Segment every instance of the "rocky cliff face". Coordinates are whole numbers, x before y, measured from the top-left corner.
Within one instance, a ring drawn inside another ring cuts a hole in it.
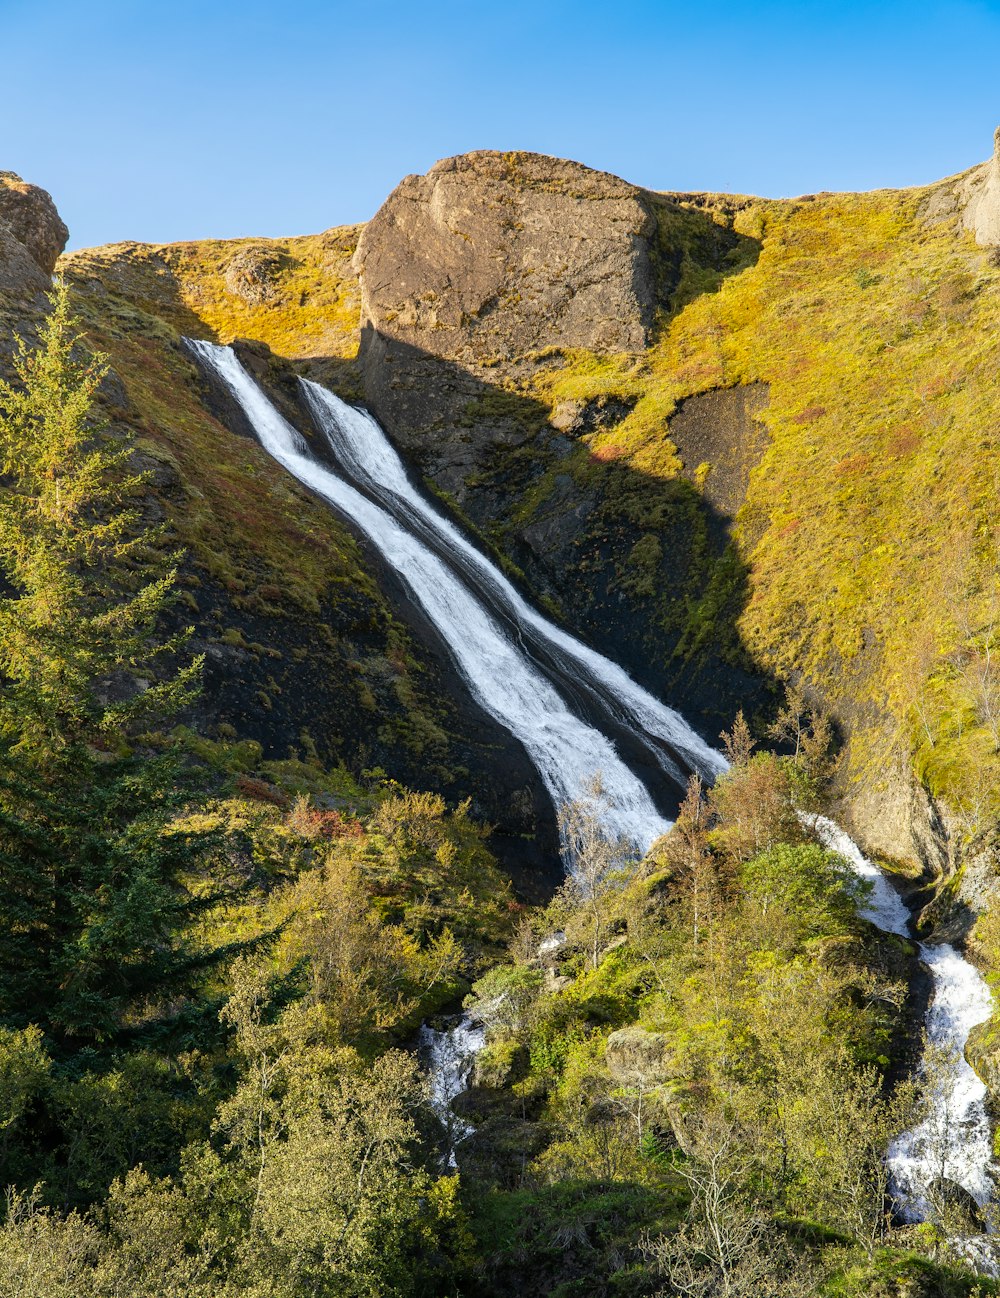
[[[994,137],[994,155],[992,160],[977,170],[970,186],[971,194],[963,215],[963,225],[974,234],[977,242],[982,246],[1000,246],[1000,127]]]
[[[121,381],[114,415],[139,430],[158,485],[156,502],[192,555],[188,592],[211,656],[222,723],[278,749],[293,744],[312,710],[333,752],[456,792],[494,761],[503,744],[495,734],[476,752],[473,718],[438,700],[447,665],[394,621],[370,567],[342,529],[205,409],[206,395],[179,345],[179,335],[253,339],[274,382],[295,368],[372,407],[426,479],[567,623],[687,714],[713,742],[741,704],[764,725],[781,680],[797,680],[832,710],[850,749],[844,780],[860,837],[887,853],[947,871],[957,857],[933,809],[957,805],[967,788],[983,806],[1000,805],[1000,765],[972,668],[1000,590],[980,543],[993,521],[992,468],[1000,409],[991,339],[1000,327],[1000,267],[971,237],[987,239],[996,162],[922,191],[816,195],[780,202],[719,195],[652,194],[576,164],[521,154],[476,153],[404,180],[365,230],[347,227],[293,240],[111,247],[61,259],[92,340],[111,355]],[[0,219],[0,293],[39,294],[63,233],[45,197],[7,177]],[[521,775],[511,776],[496,805],[524,801]],[[856,797],[887,769],[897,772],[875,800]],[[296,697],[308,661],[313,702]]]
[[[550,347],[574,347],[602,351],[638,351],[647,343],[655,304],[649,249],[656,222],[642,191],[616,177],[569,162],[528,153],[505,154],[483,151],[441,161],[424,176],[409,176],[394,190],[362,234],[355,259],[362,286],[362,324],[392,343],[423,348],[431,332],[437,356],[474,366],[516,361],[528,353]]]
[[[69,234],[50,197],[44,190],[27,183],[12,171],[0,171],[0,297],[12,304],[24,302],[47,290],[57,258],[65,246]]]
[[[426,175],[405,178],[363,232],[354,261],[361,283],[360,367],[366,402],[422,470],[524,574],[533,590],[554,600],[577,630],[622,658],[654,688],[664,690],[662,610],[654,606],[653,591],[678,604],[706,579],[705,564],[727,545],[728,531],[767,439],[756,419],[767,399],[764,385],[712,401],[688,405],[681,438],[687,445],[666,482],[621,467],[613,480],[590,446],[628,421],[637,400],[617,390],[553,402],[543,388],[548,376],[565,372],[576,356],[595,369],[603,356],[638,366],[693,279],[721,276],[754,255],[755,242],[734,232],[731,208],[703,196],[657,195],[576,163],[530,154],[480,152],[439,163]],[[729,689],[713,661],[694,701],[688,672],[686,702],[714,709],[706,730],[715,738],[737,695],[751,701],[760,690],[745,670],[729,676]],[[648,569],[638,581],[646,607],[621,586],[622,561],[638,547]],[[632,505],[626,520],[607,507],[609,495],[627,475]],[[719,450],[709,491],[702,494],[709,446]],[[675,625],[667,633],[668,653],[681,633]],[[658,537],[642,524],[656,517]]]
[[[367,401],[402,443],[420,455],[435,481],[462,499],[467,478],[492,462],[495,449],[524,443],[527,428],[541,421],[528,404],[493,402],[487,411],[475,409],[479,400],[515,375],[527,374],[546,349],[576,348],[602,352],[640,351],[649,340],[656,304],[652,241],[657,225],[648,197],[621,179],[574,163],[527,153],[504,154],[484,151],[442,161],[423,176],[409,176],[395,189],[362,234],[354,261],[361,282],[361,364]]]

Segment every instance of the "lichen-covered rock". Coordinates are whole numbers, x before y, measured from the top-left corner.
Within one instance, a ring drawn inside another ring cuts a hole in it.
[[[439,486],[465,504],[469,487],[518,450],[539,469],[551,438],[553,455],[561,448],[541,405],[519,394],[547,348],[572,348],[608,353],[641,351],[649,342],[657,304],[656,197],[613,176],[568,161],[532,154],[483,151],[441,161],[425,175],[407,177],[392,193],[361,235],[353,262],[361,284],[361,363],[366,403]],[[503,511],[506,503],[479,495],[480,512]]]
[[[996,1020],[991,1018],[973,1027],[969,1034],[965,1049],[965,1054],[967,1061],[987,1088],[990,1096],[991,1106],[995,1108],[1000,1102],[1000,1034]]]
[[[572,162],[530,154],[481,151],[439,162],[424,176],[408,176],[393,192],[364,231],[354,260],[362,282],[362,323],[388,339],[427,349],[444,358],[475,363],[509,359],[553,345],[604,351],[639,350],[646,344],[655,306],[649,242],[656,222],[642,191],[616,177]]]
[[[618,1030],[610,1034],[605,1044],[605,1061],[609,1071],[615,1079],[626,1085],[658,1086],[670,1079],[674,1071],[674,1057],[666,1034],[654,1032],[633,1025]]]
[[[62,221],[51,198],[47,192],[23,180],[12,171],[0,171],[0,227],[24,248],[41,271],[46,275],[51,274],[68,238],[68,229]]]
[[[972,195],[963,213],[963,225],[975,235],[977,243],[983,246],[1000,246],[1000,127],[994,136],[994,157],[977,171],[972,187]]]
[[[282,295],[277,281],[280,270],[280,256],[269,248],[245,248],[236,253],[232,258],[226,270],[224,282],[227,290],[251,306],[272,305],[280,301]]]

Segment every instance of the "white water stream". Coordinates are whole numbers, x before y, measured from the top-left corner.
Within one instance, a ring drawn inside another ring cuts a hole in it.
[[[992,996],[980,973],[948,943],[919,943],[920,958],[931,974],[933,989],[926,1020],[927,1040],[935,1058],[935,1077],[929,1114],[921,1123],[892,1140],[887,1158],[900,1214],[908,1221],[924,1221],[932,1209],[927,1197],[942,1178],[964,1188],[985,1209],[993,1196],[991,1130],[986,1108],[986,1087],[965,1059],[964,1051],[971,1029],[989,1018],[993,1008]],[[866,857],[844,831],[826,817],[806,817],[822,843],[845,858],[857,874],[871,885],[870,899],[860,912],[883,931],[909,937],[909,912],[882,872]]]
[[[370,415],[347,405],[316,384],[304,382],[309,405],[338,462],[379,504],[321,463],[242,366],[231,348],[189,340],[192,349],[237,400],[266,450],[294,476],[358,526],[397,572],[452,652],[459,671],[478,703],[523,743],[556,805],[584,797],[598,775],[607,794],[603,815],[605,832],[629,839],[642,851],[669,828],[645,787],[602,732],[575,715],[528,650],[525,641],[543,646],[578,675],[612,715],[669,748],[653,747],[664,771],[675,778],[680,774],[671,752],[710,780],[727,767],[724,758],[699,739],[680,715],[643,690],[618,666],[559,629],[528,604],[496,567],[417,491],[385,435]],[[915,1221],[927,1215],[927,1189],[942,1176],[962,1186],[984,1208],[993,1194],[991,1144],[984,1087],[963,1057],[968,1034],[992,1012],[991,994],[977,971],[948,944],[920,944],[921,957],[934,982],[927,1022],[928,1041],[945,1055],[945,1068],[928,1119],[892,1142],[887,1156],[902,1214]],[[483,1031],[466,1016],[447,1033],[425,1028],[421,1039],[431,1067],[432,1100],[458,1139],[466,1130],[451,1113],[451,1101],[464,1089],[475,1053],[483,1046]],[[825,817],[804,817],[824,844],[842,855],[871,889],[861,914],[886,932],[909,936],[909,912],[886,878],[837,825]],[[497,618],[476,593],[484,591],[505,616]],[[447,552],[456,568],[443,563],[424,540]],[[942,1139],[948,1144],[946,1158],[939,1157]]]
[[[710,782],[725,768],[725,760],[695,733],[681,715],[641,688],[620,666],[560,629],[526,602],[509,580],[442,514],[430,504],[408,478],[403,463],[378,423],[368,412],[349,405],[318,384],[303,379],[302,385],[317,425],[326,436],[337,462],[359,483],[370,490],[391,514],[409,529],[431,537],[456,559],[476,589],[489,591],[521,633],[541,643],[570,668],[576,678],[594,691],[610,712],[649,738],[660,739],[687,764]],[[657,757],[668,774],[683,784],[684,778],[668,755],[657,747]]]
[[[670,827],[641,781],[622,760],[606,736],[577,716],[528,654],[445,563],[382,508],[313,457],[303,437],[283,417],[229,347],[189,339],[190,345],[205,365],[215,373],[241,407],[265,449],[294,476],[358,526],[404,582],[451,652],[463,678],[479,704],[525,746],[556,806],[586,799],[596,780],[602,787],[601,819],[609,836],[627,839],[643,852]]]
[[[451,1103],[467,1089],[475,1058],[485,1045],[486,1029],[481,1023],[474,1022],[469,1014],[465,1014],[456,1025],[449,1029],[437,1030],[423,1023],[419,1036],[419,1051],[427,1066],[431,1104],[447,1133],[448,1167],[456,1167],[455,1146],[473,1131],[472,1125],[454,1113]]]

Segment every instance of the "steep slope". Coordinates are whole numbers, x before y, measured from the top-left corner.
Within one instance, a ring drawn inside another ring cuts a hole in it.
[[[575,208],[587,205],[585,178],[565,204],[564,280],[571,286],[596,264],[605,282],[634,282],[638,267],[660,269],[650,345],[636,350],[626,340],[644,325],[640,302],[616,338],[586,340],[552,322],[551,346],[522,351],[517,278],[501,313],[490,313],[491,356],[480,349],[481,321],[440,329],[417,305],[438,292],[438,272],[407,281],[404,301],[371,251],[378,238],[462,241],[455,265],[474,263],[461,214],[494,224],[480,251],[487,261],[504,225],[541,187],[545,207],[552,201],[536,161],[496,155],[485,180],[482,162],[457,169],[465,188],[435,180],[403,183],[368,229],[356,257],[362,275],[362,360],[369,399],[425,467],[595,642],[617,651],[671,699],[701,709],[708,728],[741,700],[764,704],[763,678],[800,680],[832,710],[851,742],[848,780],[876,787],[878,800],[854,801],[855,822],[871,847],[902,857],[934,857],[934,810],[905,776],[911,769],[974,830],[993,809],[1000,780],[990,658],[996,601],[993,458],[1000,399],[994,379],[999,266],[964,230],[972,202],[979,213],[991,204],[992,166],[923,190],[811,196],[780,202],[708,195],[632,195],[636,208],[656,217],[631,234],[640,249],[624,270],[574,219]]]
[[[326,509],[280,471],[227,410],[218,408],[181,341],[182,334],[214,338],[227,322],[259,340],[244,353],[258,371],[280,383],[283,372],[266,344],[281,348],[328,381],[357,347],[357,285],[348,268],[356,231],[346,229],[274,245],[255,240],[154,249],[131,244],[66,256],[60,262],[89,343],[109,355],[114,369],[102,395],[111,425],[137,435],[136,465],[150,474],[144,516],[169,522],[171,543],[184,546],[178,621],[195,625],[194,649],[207,655],[204,696],[189,721],[210,738],[256,740],[269,758],[318,756],[326,763],[344,762],[354,773],[377,767],[412,786],[439,789],[455,801],[471,796],[475,815],[498,826],[497,849],[529,894],[556,868],[552,811],[536,773],[519,746],[474,706],[453,677],[447,653],[397,591],[393,578]],[[19,333],[30,338],[66,231],[45,192],[5,177],[0,208],[0,320],[6,349]]]
[[[766,719],[783,681],[797,681],[832,711],[849,746],[843,782],[855,828],[870,849],[938,867],[992,817],[1000,788],[992,650],[996,593],[992,466],[1000,399],[994,379],[999,268],[988,237],[996,161],[925,189],[768,200],[716,195],[653,194],[576,164],[524,154],[475,153],[403,181],[371,224],[295,240],[110,247],[62,259],[94,336],[109,350],[130,394],[121,414],[139,425],[203,501],[174,511],[182,537],[240,602],[262,585],[313,601],[332,573],[302,556],[293,517],[343,550],[347,539],[204,413],[205,396],[177,346],[178,334],[256,339],[278,389],[284,373],[275,356],[353,399],[363,395],[426,478],[549,606],[714,737],[741,704]],[[269,636],[285,623],[286,609],[267,600]],[[279,709],[297,688],[289,675]]]

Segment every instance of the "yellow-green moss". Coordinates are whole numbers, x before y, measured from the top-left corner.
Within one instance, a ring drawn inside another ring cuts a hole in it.
[[[766,382],[771,402],[763,414],[772,442],[752,479],[738,534],[750,565],[750,596],[737,625],[743,641],[765,668],[782,676],[801,671],[856,720],[855,756],[879,761],[891,746],[914,747],[921,771],[938,791],[959,800],[973,770],[989,764],[994,787],[1000,787],[996,748],[948,659],[990,622],[997,603],[995,556],[996,443],[1000,432],[1000,385],[996,380],[1000,323],[1000,267],[949,222],[929,227],[919,216],[927,191],[882,192],[747,204],[734,216],[737,231],[760,242],[759,257],[750,265],[747,242],[733,251],[734,269],[697,276],[687,255],[675,311],[645,355],[563,354],[538,371],[532,392],[549,406],[608,394],[636,399],[631,412],[615,427],[584,439],[612,481],[618,471],[669,481],[682,467],[669,435],[669,420],[682,399],[716,387]]]

